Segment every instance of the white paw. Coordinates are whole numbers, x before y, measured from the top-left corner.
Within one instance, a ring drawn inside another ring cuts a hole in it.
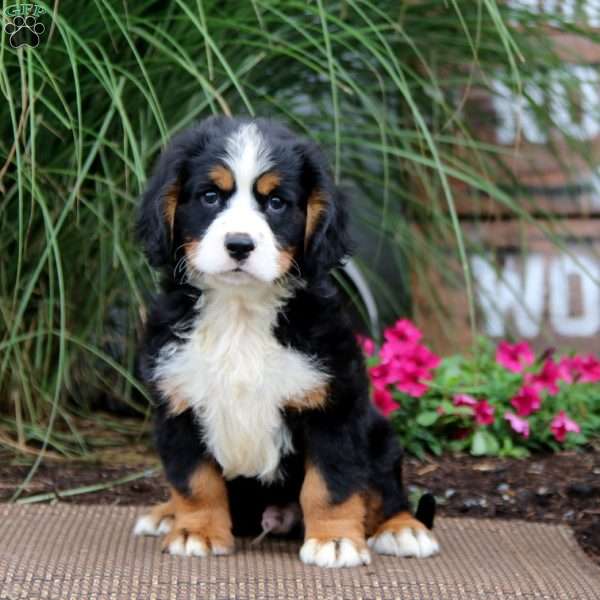
[[[428,530],[422,529],[414,530],[410,528],[403,528],[399,532],[387,531],[376,536],[369,538],[368,543],[369,547],[380,554],[397,556],[402,557],[410,557],[425,558],[439,553],[440,549],[439,544]]]
[[[178,556],[190,556],[205,557],[211,555],[225,555],[231,553],[231,549],[214,545],[209,545],[206,540],[199,536],[189,534],[185,540],[183,536],[179,536],[169,543],[166,549],[170,554]]]
[[[150,515],[143,515],[137,519],[133,531],[134,535],[139,536],[156,536],[160,535],[159,528],[160,524],[155,521]]]
[[[305,541],[300,551],[300,559],[306,564],[310,564],[328,568],[335,567],[350,567],[364,565],[370,563],[370,555],[367,549],[359,550],[355,544],[349,539],[345,538],[323,542],[321,542],[314,538]]]
[[[161,520],[158,526],[157,531],[159,535],[162,535],[170,533],[173,523],[173,519],[168,517]]]

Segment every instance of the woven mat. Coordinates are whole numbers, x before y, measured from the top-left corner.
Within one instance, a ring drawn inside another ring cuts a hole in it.
[[[128,599],[151,600],[199,598],[203,600],[244,599],[336,600],[351,599],[412,599],[447,600],[513,598],[521,599],[576,600],[600,599],[600,569],[584,556],[567,527],[511,521],[459,519],[439,519],[436,530],[443,548],[441,556],[424,560],[374,556],[371,566],[348,569],[322,569],[303,565],[298,558],[298,543],[268,540],[257,547],[250,547],[247,541],[239,541],[236,553],[232,556],[212,558],[182,558],[161,554],[156,538],[134,538],[130,531],[135,519],[142,509],[134,507],[85,506],[61,504],[56,506],[26,506],[0,505],[0,600],[73,599],[97,600]]]

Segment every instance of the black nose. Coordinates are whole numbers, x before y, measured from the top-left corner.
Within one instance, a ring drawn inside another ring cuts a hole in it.
[[[236,260],[240,261],[248,257],[248,255],[255,249],[255,244],[250,235],[243,233],[232,233],[225,236],[225,246],[230,256]]]

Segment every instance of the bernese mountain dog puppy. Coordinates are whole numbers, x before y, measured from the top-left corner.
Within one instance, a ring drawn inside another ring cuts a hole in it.
[[[346,200],[332,179],[319,147],[270,120],[214,117],[177,136],[159,159],[142,200],[137,230],[150,264],[162,271],[162,289],[148,313],[137,367],[155,402],[155,441],[171,490],[171,498],[140,518],[135,527],[136,535],[165,535],[163,548],[171,554],[200,556],[231,553],[235,535],[255,535],[263,530],[279,533],[303,531],[300,560],[327,568],[369,564],[371,551],[399,556],[428,557],[440,549],[431,532],[435,502],[426,495],[413,518],[402,482],[402,451],[390,425],[371,404],[364,360],[331,273],[348,254]]]

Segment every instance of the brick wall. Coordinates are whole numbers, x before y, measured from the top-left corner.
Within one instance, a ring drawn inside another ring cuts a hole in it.
[[[501,76],[489,83],[494,94],[477,89],[469,90],[464,110],[477,139],[500,148],[498,160],[486,166],[491,179],[501,185],[511,199],[531,220],[517,219],[513,210],[458,183],[454,187],[458,211],[470,250],[468,261],[473,276],[478,330],[493,338],[527,338],[540,350],[553,346],[600,353],[600,46],[575,35],[558,32],[549,27],[547,40],[558,50],[563,64],[524,84],[523,93],[535,100],[543,117],[527,109],[518,94],[502,81]],[[446,353],[466,348],[471,341],[467,295],[454,241],[449,239],[446,266],[432,265],[424,277],[415,278],[415,317],[438,351]],[[568,19],[600,28],[600,1],[512,0],[511,4],[554,15],[559,10]],[[548,116],[554,127],[542,124]]]

